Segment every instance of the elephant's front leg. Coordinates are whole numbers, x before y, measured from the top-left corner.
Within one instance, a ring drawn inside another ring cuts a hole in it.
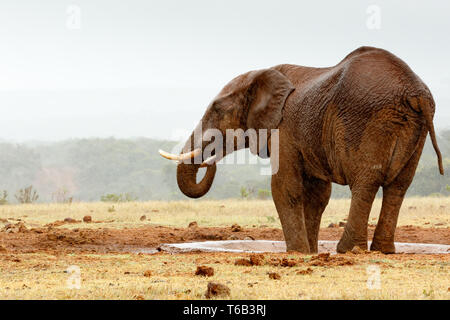
[[[304,253],[310,253],[310,249],[305,221],[303,199],[304,201],[301,174],[293,163],[298,163],[298,159],[295,161],[287,161],[285,167],[281,166],[276,174],[272,176],[272,194],[275,205],[279,215],[287,247],[287,251],[298,251]]]

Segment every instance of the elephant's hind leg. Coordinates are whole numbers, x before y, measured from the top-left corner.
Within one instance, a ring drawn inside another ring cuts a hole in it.
[[[374,251],[380,251],[384,253],[395,253],[394,237],[399,213],[405,194],[413,179],[421,153],[426,135],[426,131],[425,134],[420,142],[416,151],[399,174],[392,183],[383,187],[383,200],[380,215],[370,249]]]
[[[331,192],[331,183],[321,180],[313,178],[304,179],[304,186],[305,190],[304,195],[305,198],[304,203],[304,207],[305,219],[309,245],[311,253],[316,253],[318,250],[318,237],[320,226],[321,218],[326,206],[328,204]]]
[[[369,184],[367,185],[356,185],[351,188],[352,193],[352,197],[350,211],[347,223],[345,227],[344,233],[337,246],[337,252],[344,253],[353,249],[353,247],[357,246],[364,250],[367,250],[367,231],[368,219],[374,199],[379,188],[379,185],[373,185]]]

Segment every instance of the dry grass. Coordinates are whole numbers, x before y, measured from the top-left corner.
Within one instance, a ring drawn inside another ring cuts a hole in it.
[[[432,299],[450,299],[449,257],[443,257],[439,260],[428,258],[415,259],[411,256],[401,260],[378,255],[365,255],[357,259],[357,264],[350,266],[312,266],[312,274],[300,275],[296,273],[300,270],[305,270],[306,266],[297,266],[291,268],[267,265],[250,267],[234,266],[233,261],[241,256],[226,254],[212,255],[206,253],[171,255],[164,254],[150,255],[124,254],[112,255],[102,255],[82,254],[62,256],[39,254],[15,255],[17,262],[0,260],[2,271],[0,278],[0,299],[136,299],[141,297],[145,299],[203,299],[208,281],[216,281],[227,285],[231,291],[230,299]],[[71,289],[67,287],[68,274],[64,271],[71,265],[79,265],[81,272],[81,289]],[[371,273],[366,270],[368,266],[380,267],[380,289],[369,289],[367,285],[368,278]],[[215,269],[215,275],[209,278],[194,275],[196,268],[199,264],[211,266]],[[276,272],[282,276],[280,280],[269,279],[267,272]],[[153,274],[149,277],[144,276],[148,269]],[[295,258],[308,260],[309,257],[296,256]]]
[[[121,203],[117,204],[103,203],[41,204],[0,206],[0,218],[6,218],[25,219],[30,226],[39,226],[69,217],[80,221],[85,215],[91,215],[94,221],[104,221],[104,223],[92,224],[88,227],[135,227],[149,223],[154,224],[179,227],[186,227],[190,221],[194,221],[203,226],[228,226],[233,223],[237,223],[243,226],[258,226],[281,227],[279,219],[272,200],[263,201],[257,200],[220,200],[216,201],[182,201],[170,202],[158,201]],[[404,200],[399,219],[399,225],[434,226],[450,226],[450,197],[444,198],[408,198]],[[351,200],[345,199],[331,200],[325,211],[322,221],[322,227],[326,227],[331,223],[337,223],[347,218]],[[375,224],[381,207],[381,199],[376,199],[373,206],[370,222]],[[71,227],[76,228],[87,226],[84,224],[72,224]],[[139,220],[144,214],[148,218],[144,221]]]
[[[305,265],[291,268],[267,265],[252,267],[234,266],[234,260],[243,256],[234,254],[182,254],[178,255],[160,254],[153,255],[123,254],[67,254],[42,252],[23,254],[0,253],[0,299],[204,299],[207,282],[213,280],[226,284],[231,290],[231,299],[450,299],[449,255],[431,256],[410,255],[406,256],[358,255],[356,264],[347,266],[313,266],[312,274],[298,275],[297,271],[305,269]],[[272,201],[247,201],[227,200],[220,201],[141,202],[116,204],[94,203],[15,205],[0,206],[0,218],[24,219],[28,226],[40,226],[69,217],[80,220],[86,215],[91,215],[94,221],[115,220],[110,222],[86,224],[82,223],[63,225],[68,228],[137,227],[148,223],[184,227],[193,220],[204,226],[228,226],[234,222],[244,226],[258,226],[281,227]],[[399,220],[399,225],[436,226],[449,227],[450,198],[410,198],[405,200]],[[331,200],[322,220],[322,226],[341,221],[347,217],[350,200]],[[68,289],[66,282],[69,276],[66,271],[70,265],[80,266],[82,280],[80,289]],[[368,265],[377,265],[381,272],[381,289],[367,289]],[[216,274],[209,279],[193,275],[197,265],[213,266]],[[380,200],[376,200],[371,217],[376,219],[381,205]],[[281,280],[272,280],[266,275],[269,271],[281,274]],[[144,277],[145,270],[151,270],[152,276]],[[140,221],[142,214],[151,220]],[[295,255],[298,260],[310,257]],[[271,254],[275,258],[281,255]]]

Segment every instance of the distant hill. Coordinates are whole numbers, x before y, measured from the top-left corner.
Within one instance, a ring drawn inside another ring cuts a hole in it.
[[[37,143],[14,144],[5,142],[0,143],[0,191],[7,190],[9,194],[8,201],[15,202],[14,195],[16,191],[30,185],[37,189],[41,201],[55,201],[62,192],[68,197],[73,197],[74,201],[98,201],[102,195],[128,193],[141,200],[164,200],[187,199],[178,189],[176,182],[176,164],[159,157],[158,149],[170,150],[175,146],[175,142],[143,138],[133,139],[75,139],[52,143]],[[270,185],[270,176],[261,175],[260,170],[264,165],[247,165],[220,165],[212,188],[205,197],[210,199],[237,198],[244,194],[250,197],[267,196]],[[450,131],[442,132],[438,140],[445,159],[446,174],[443,178],[438,172],[436,157],[428,140],[413,183],[409,190],[408,195],[450,194],[446,189],[446,185],[450,185]],[[349,197],[348,187],[333,185],[333,197]]]

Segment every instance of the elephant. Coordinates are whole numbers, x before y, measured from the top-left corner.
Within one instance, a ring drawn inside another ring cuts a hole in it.
[[[368,250],[368,220],[373,202],[379,189],[383,190],[381,210],[371,245],[370,250],[386,253],[395,253],[394,237],[400,208],[406,192],[413,179],[428,132],[437,155],[440,174],[444,174],[441,154],[436,139],[433,122],[435,103],[429,89],[405,62],[387,50],[365,46],[354,50],[335,66],[318,68],[284,64],[265,69],[247,72],[231,80],[210,103],[201,120],[203,134],[195,136],[195,129],[179,155],[159,151],[163,157],[177,161],[177,181],[180,189],[187,197],[198,198],[207,193],[213,182],[216,171],[216,163],[229,153],[248,146],[248,141],[232,150],[224,150],[221,156],[213,155],[207,158],[202,153],[208,144],[199,140],[207,130],[213,128],[223,133],[228,129],[277,130],[279,139],[278,152],[278,170],[271,178],[272,197],[281,222],[287,250],[313,254],[318,251],[318,236],[322,214],[329,201],[332,183],[349,186],[351,193],[351,201],[349,213],[343,234],[337,246],[337,252],[344,253],[357,246],[363,250]],[[271,146],[272,136],[268,135],[266,141],[254,152],[257,156],[267,154],[272,162]],[[206,167],[206,173],[199,183],[196,179],[200,167]]]

